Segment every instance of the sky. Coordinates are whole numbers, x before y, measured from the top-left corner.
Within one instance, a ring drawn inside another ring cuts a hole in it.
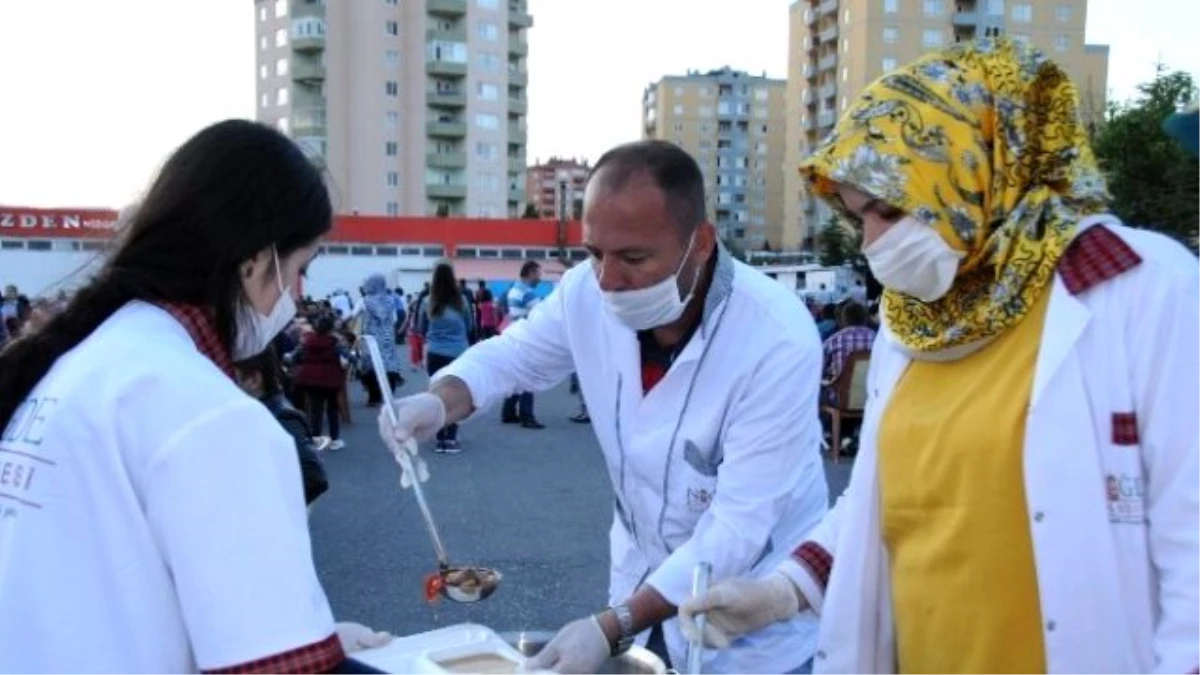
[[[0,205],[40,207],[120,207],[137,198],[168,153],[202,127],[221,119],[255,115],[254,14],[249,0],[0,0],[0,80],[6,91],[0,104]],[[786,76],[788,0],[528,0],[535,23],[529,34],[529,161],[554,155],[594,159],[608,147],[639,137],[641,91],[660,76],[725,66],[778,77]],[[1087,41],[1110,45],[1109,94],[1120,101],[1134,95],[1136,84],[1152,78],[1158,60],[1173,68],[1200,74],[1200,50],[1194,45],[1200,20],[1200,2],[1191,0],[1090,0]]]

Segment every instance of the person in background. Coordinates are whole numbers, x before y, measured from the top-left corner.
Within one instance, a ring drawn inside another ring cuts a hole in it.
[[[472,314],[455,280],[453,267],[446,261],[435,266],[431,282],[431,290],[426,302],[425,310],[418,318],[418,331],[425,337],[427,373],[432,377],[439,371],[450,364],[469,348],[473,322]],[[457,437],[458,425],[452,423],[437,431],[435,451],[441,453],[456,454],[462,451]]]
[[[485,340],[498,335],[499,315],[493,294],[484,280],[479,280],[476,295],[477,322],[480,340]]]
[[[328,482],[323,464],[318,455],[311,431],[304,414],[292,406],[285,397],[281,387],[281,366],[273,348],[269,347],[262,353],[234,364],[238,385],[248,394],[261,402],[290,436],[294,442],[300,466],[305,504],[310,505],[329,489]]]
[[[823,342],[833,335],[838,330],[837,311],[837,306],[831,302],[827,302],[818,310],[817,326],[820,337]]]
[[[1189,250],[1159,233],[1124,226],[1109,212],[1111,200],[1080,119],[1076,88],[1060,66],[1026,43],[998,38],[977,40],[930,53],[872,83],[800,169],[816,195],[861,229],[864,255],[882,286],[883,330],[874,342],[859,450],[849,485],[829,514],[770,576],[722,582],[680,609],[691,635],[699,637],[691,617],[703,611],[721,643],[810,607],[820,615],[817,672],[1011,672],[1030,673],[1195,672],[1200,664],[1200,443],[1200,269]]]
[[[470,314],[471,320],[471,332],[469,338],[471,344],[478,341],[478,321],[476,301],[474,293],[471,290],[466,279],[459,279],[459,290],[464,299],[466,311]]]
[[[407,309],[405,322],[402,327],[402,331],[405,336],[408,345],[410,370],[415,371],[419,370],[424,360],[424,338],[416,329],[419,304],[417,299],[410,294],[407,299]]]
[[[4,452],[6,492],[20,497],[3,506],[0,576],[0,672],[326,672],[351,670],[345,653],[391,639],[356,624],[336,624],[315,570],[295,446],[266,408],[237,387],[233,363],[260,353],[295,314],[295,288],[333,222],[333,209],[322,176],[294,142],[271,126],[232,119],[203,128],[168,158],[96,274],[78,289],[67,308],[42,327],[0,350],[0,444]]]
[[[334,333],[335,320],[332,315],[322,314],[315,318],[314,329],[303,335],[298,348],[287,356],[287,361],[293,365],[293,380],[299,399],[304,401],[307,408],[311,432],[319,437],[323,433],[323,418],[328,420],[330,443],[329,450],[340,450],[346,446],[340,435],[340,423],[339,396],[346,384],[346,370],[350,364],[350,354]]]
[[[866,308],[857,302],[848,300],[840,307],[840,329],[823,343],[824,361],[823,379],[827,382],[833,382],[839,378],[847,358],[853,353],[870,351],[876,336],[876,331],[868,326],[868,317]],[[835,397],[826,396],[827,402],[836,404]]]
[[[362,334],[374,337],[378,344],[386,371],[386,378],[392,390],[403,384],[400,361],[395,338],[396,311],[383,274],[372,274],[364,283],[361,313],[362,319]],[[383,400],[378,379],[373,373],[371,360],[366,357],[366,352],[360,349],[364,385],[368,393],[368,406],[379,406]]]
[[[519,280],[512,285],[505,295],[507,312],[506,321],[508,325],[526,318],[540,299],[536,291],[541,279],[541,267],[536,261],[526,261],[521,267]],[[544,429],[544,425],[537,420],[534,413],[534,394],[530,392],[518,392],[507,397],[503,402],[501,419],[504,424],[518,424],[523,428],[536,430]]]

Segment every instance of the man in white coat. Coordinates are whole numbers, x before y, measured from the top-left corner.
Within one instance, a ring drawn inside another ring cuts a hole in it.
[[[611,545],[610,608],[567,625],[529,666],[561,672],[593,672],[606,659],[638,641],[682,667],[687,646],[675,619],[676,607],[690,595],[693,570],[700,561],[713,565],[713,580],[764,574],[788,556],[786,545],[816,526],[827,509],[827,489],[819,451],[818,388],[822,357],[816,327],[796,297],[776,282],[731,259],[705,215],[704,179],[696,162],[680,148],[659,140],[618,146],[599,159],[586,187],[582,232],[592,260],[569,271],[553,294],[501,336],[478,344],[437,375],[430,391],[396,402],[396,427],[381,416],[381,431],[394,452],[519,391],[547,390],[577,371],[615,492]],[[746,636],[729,650],[708,654],[705,672],[790,672],[806,667],[813,653],[816,627],[813,618],[798,616]]]

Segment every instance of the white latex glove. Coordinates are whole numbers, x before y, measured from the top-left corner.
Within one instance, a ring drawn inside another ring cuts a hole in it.
[[[402,488],[410,488],[415,478],[423,482],[429,479],[428,468],[418,454],[418,441],[430,439],[444,426],[446,413],[444,405],[438,396],[428,393],[422,393],[395,401],[393,408],[396,420],[394,425],[386,409],[381,410],[378,420],[380,435],[402,469],[401,482]],[[410,457],[416,476],[411,476],[408,471],[403,470],[402,453],[407,453]]]
[[[535,656],[526,661],[523,668],[524,672],[587,673],[595,673],[610,656],[611,646],[596,617],[592,616],[572,622],[561,629],[549,643]]]
[[[695,618],[700,613],[707,615],[703,639],[705,645],[710,648],[725,649],[737,638],[757,631],[774,623],[791,619],[807,606],[807,602],[801,603],[802,596],[795,584],[783,573],[776,571],[761,579],[732,579],[718,583],[703,596],[686,600],[679,608],[680,628],[687,639],[692,642],[700,637]]]
[[[349,653],[362,650],[380,647],[389,643],[394,637],[388,632],[377,632],[361,624],[353,622],[337,622],[335,626],[336,632],[344,652]]]

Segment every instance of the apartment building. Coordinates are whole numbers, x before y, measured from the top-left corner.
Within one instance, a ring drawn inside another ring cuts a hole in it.
[[[544,219],[557,219],[564,214],[570,219],[581,219],[584,189],[591,168],[586,160],[553,157],[545,162],[536,162],[527,169],[526,192],[529,208],[536,212],[538,217]]]
[[[734,70],[728,67],[706,72],[693,71],[681,76],[667,76],[647,87],[643,95],[643,137],[670,141],[682,147],[695,157],[704,173],[709,215],[722,237],[748,250],[758,250],[768,245],[777,249],[783,236],[783,173],[786,81]]]
[[[1078,86],[1083,117],[1090,123],[1101,123],[1106,105],[1108,46],[1085,44],[1087,0],[796,0],[789,9],[789,73],[787,97],[786,190],[784,248],[811,247],[816,232],[828,222],[832,214],[822,203],[809,200],[795,166],[830,131],[845,109],[862,89],[886,72],[919,57],[922,53],[979,36],[999,34],[1030,42],[1064,65]]]
[[[322,0],[255,0],[258,119],[279,126],[327,170],[339,212],[367,215],[434,215],[488,217],[519,216],[525,206],[527,34],[533,23],[524,0],[362,0],[326,3]]]

